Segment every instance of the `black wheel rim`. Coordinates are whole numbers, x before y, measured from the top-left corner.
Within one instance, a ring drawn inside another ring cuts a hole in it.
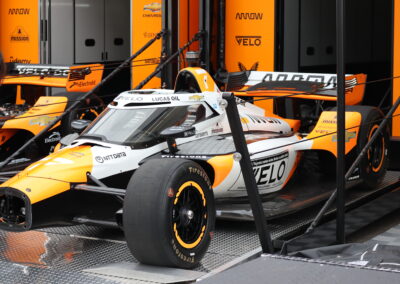
[[[173,227],[175,236],[181,246],[188,249],[194,248],[200,242],[204,235],[206,220],[207,216],[206,211],[206,202],[202,188],[195,182],[186,182],[179,189],[175,198],[173,207],[172,216]]]
[[[378,136],[372,144],[369,150],[368,151],[368,160],[371,168],[373,172],[379,172],[383,165],[384,158],[385,152],[385,143],[384,138],[382,134],[379,134]],[[369,139],[370,140],[378,128],[378,125],[374,125],[370,132]]]

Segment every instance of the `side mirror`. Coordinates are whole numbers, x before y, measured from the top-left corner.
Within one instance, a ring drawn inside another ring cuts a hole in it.
[[[174,126],[164,129],[160,134],[161,136],[168,139],[169,138],[185,138],[194,136],[196,133],[196,131],[194,127]]]
[[[70,133],[72,134],[69,134],[65,136],[60,140],[60,145],[61,143],[62,147],[69,146],[75,139],[79,137],[79,134],[75,133]]]
[[[82,119],[77,119],[79,120],[73,120],[71,123],[71,127],[75,132],[80,133],[91,123],[91,121]]]
[[[160,136],[165,138],[167,139],[168,147],[170,154],[175,154],[178,150],[175,139],[178,138],[185,138],[194,136],[196,133],[196,131],[194,127],[174,126],[164,129],[160,134]]]

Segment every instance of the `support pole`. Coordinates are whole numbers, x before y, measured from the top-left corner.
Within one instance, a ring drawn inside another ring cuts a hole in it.
[[[337,174],[336,178],[337,188],[337,208],[336,231],[336,235],[337,243],[345,243],[345,167],[345,11],[344,0],[336,0],[336,20],[337,54],[337,138]]]
[[[271,235],[268,229],[266,220],[254,175],[252,170],[252,166],[241,122],[234,95],[231,93],[224,93],[223,97],[228,103],[226,110],[227,115],[232,134],[232,136],[235,146],[236,151],[241,155],[240,164],[244,181],[251,207],[256,227],[259,237],[263,253],[274,253]]]
[[[177,50],[174,54],[167,58],[164,62],[160,63],[154,71],[147,77],[134,88],[135,90],[140,89],[146,84],[155,76],[171,63],[171,61],[177,57],[194,42],[198,40],[202,36],[203,32],[199,32],[195,34],[195,35],[192,39],[183,46]]]

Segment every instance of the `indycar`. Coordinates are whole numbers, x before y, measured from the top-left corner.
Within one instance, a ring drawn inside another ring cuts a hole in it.
[[[189,67],[179,72],[174,90],[138,90],[122,92],[91,124],[85,120],[76,120],[71,123],[77,133],[64,137],[53,153],[28,167],[0,186],[0,229],[14,231],[22,231],[45,227],[82,223],[108,225],[116,223],[123,229],[129,248],[136,259],[145,264],[189,268],[196,266],[206,252],[212,237],[216,216],[215,204],[220,200],[239,200],[247,196],[239,162],[240,158],[235,149],[222,93],[208,73],[201,68]],[[303,153],[310,151],[326,153],[320,157],[325,162],[336,156],[336,111],[328,104],[336,100],[336,94],[328,87],[335,84],[335,75],[321,74],[275,73],[252,71],[243,86],[235,92],[240,119],[251,158],[254,175],[261,196],[270,196],[283,191],[295,172]],[[350,104],[346,111],[346,158],[351,159],[358,154],[376,130],[383,115],[377,108]],[[386,173],[388,133],[382,131],[351,178],[364,186],[375,186]],[[348,101],[354,104],[361,102],[364,90],[365,74],[346,76]],[[299,113],[292,117],[293,111],[278,115],[263,105],[266,97],[288,100],[299,108]]]
[[[0,161],[4,160],[17,150],[28,140],[39,133],[62,113],[83,94],[98,83],[103,73],[101,65],[73,66],[75,67],[8,63],[7,67],[8,73],[1,82],[0,91],[0,118],[1,122],[0,135]],[[24,168],[29,163],[49,154],[62,137],[71,133],[70,123],[73,119],[82,118],[92,120],[105,108],[100,97],[94,96],[84,102],[57,125],[40,138],[37,143],[30,145],[22,155],[11,161],[8,168]]]

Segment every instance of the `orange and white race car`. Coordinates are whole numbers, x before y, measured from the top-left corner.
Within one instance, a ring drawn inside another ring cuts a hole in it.
[[[92,88],[102,79],[103,69],[102,65],[95,64],[83,66],[62,66],[9,63],[7,67],[8,71],[6,76],[0,81],[0,161],[4,160],[18,149],[28,140],[39,133],[66,110],[68,106],[78,100],[84,93]],[[48,155],[63,136],[71,133],[70,123],[74,119],[79,118],[94,119],[104,108],[100,98],[94,95],[83,103],[44,135],[34,144],[27,148],[23,154],[10,162],[9,167],[25,166],[38,158]]]
[[[64,137],[54,153],[30,166],[0,186],[0,229],[20,231],[50,226],[81,223],[104,224],[118,223],[123,228],[130,250],[139,261],[148,264],[190,268],[195,266],[206,252],[212,236],[216,214],[215,204],[222,200],[239,200],[247,195],[226,112],[226,102],[212,78],[205,70],[198,68],[186,68],[179,73],[174,90],[138,90],[121,93],[93,123],[81,119],[72,123],[75,130],[82,133]],[[270,196],[283,191],[295,172],[303,153],[313,151],[324,153],[321,158],[325,163],[336,156],[336,112],[328,109],[330,101],[335,101],[335,93],[329,89],[335,82],[336,75],[285,73],[251,72],[243,87],[237,93],[237,105],[246,139],[259,192],[263,196]],[[349,160],[358,153],[376,130],[383,114],[376,108],[360,106],[349,106],[346,112],[346,153]],[[374,186],[386,172],[387,133],[382,132],[350,179],[356,179],[365,186]],[[354,104],[361,102],[364,89],[365,75],[347,76],[347,99]],[[273,97],[280,116],[256,104],[265,104],[264,97]],[[292,108],[285,108],[286,114],[282,112],[280,99]],[[245,100],[252,99],[255,104]]]

